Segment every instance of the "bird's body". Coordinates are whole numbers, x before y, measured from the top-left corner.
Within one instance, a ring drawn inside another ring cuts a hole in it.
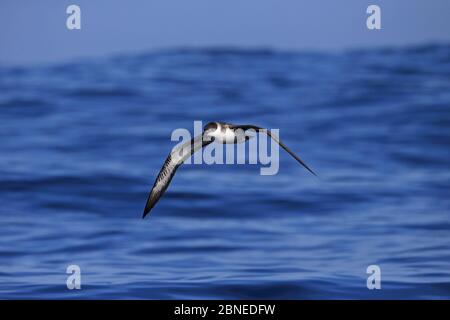
[[[194,153],[214,141],[218,143],[227,144],[243,143],[250,138],[246,133],[247,130],[252,130],[256,132],[264,132],[276,142],[292,156],[309,171],[315,175],[313,171],[275,136],[272,135],[269,130],[251,125],[236,125],[220,122],[210,122],[205,126],[202,134],[176,148],[174,148],[167,158],[155,181],[147,201],[143,216],[144,217],[148,214],[164,193],[171,181],[176,171],[180,165]]]
[[[233,144],[245,142],[248,138],[245,137],[245,132],[242,130],[238,130],[231,125],[226,123],[220,122],[216,122],[205,126],[205,131],[204,136],[213,138],[215,142],[225,144]],[[217,125],[215,130],[213,125]],[[210,125],[210,127],[207,126]]]

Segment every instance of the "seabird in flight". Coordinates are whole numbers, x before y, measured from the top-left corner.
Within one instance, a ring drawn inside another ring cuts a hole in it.
[[[276,142],[312,174],[316,175],[306,164],[275,136],[271,134],[269,130],[252,125],[236,125],[220,122],[210,122],[203,128],[203,133],[197,136],[183,144],[173,149],[165,161],[163,166],[158,175],[150,193],[143,214],[143,219],[149,213],[167,189],[176,171],[181,164],[198,150],[215,141],[224,144],[234,144],[244,142],[250,138],[248,135],[245,135],[245,131],[251,129],[257,132],[264,132]]]

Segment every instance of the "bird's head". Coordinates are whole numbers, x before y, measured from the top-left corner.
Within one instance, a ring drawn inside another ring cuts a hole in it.
[[[220,131],[221,127],[219,123],[217,122],[208,122],[204,127],[203,131],[203,135],[207,137],[215,137]]]

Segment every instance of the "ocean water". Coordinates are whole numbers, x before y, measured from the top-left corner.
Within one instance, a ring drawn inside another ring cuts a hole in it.
[[[65,299],[198,299],[393,299],[450,298],[450,45],[426,45],[413,47],[358,50],[332,53],[316,52],[280,52],[271,50],[211,49],[182,49],[81,60],[57,65],[26,67],[0,66],[0,298]],[[185,165],[179,169],[168,191],[146,219],[141,218],[147,195],[162,164],[175,142],[169,140],[173,129],[180,128],[193,129],[193,120],[256,124],[268,128],[280,128],[280,138],[320,175],[318,180],[282,151],[278,175],[260,176],[259,165]],[[81,290],[68,290],[66,267],[73,264],[81,267]],[[381,290],[369,290],[366,285],[368,265],[378,265],[381,270]]]

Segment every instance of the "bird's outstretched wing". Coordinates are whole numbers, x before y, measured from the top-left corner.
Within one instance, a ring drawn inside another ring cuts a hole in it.
[[[156,204],[168,187],[179,166],[194,153],[203,147],[211,143],[213,139],[206,141],[203,138],[203,134],[201,134],[187,142],[173,149],[165,161],[158,175],[150,193],[144,210],[143,217],[144,218]]]
[[[231,127],[234,129],[241,129],[244,131],[251,129],[255,130],[257,132],[263,132],[273,139],[276,142],[287,152],[303,166],[311,173],[315,176],[317,176],[317,174],[311,169],[296,155],[283,143],[279,140],[279,138],[274,135],[272,135],[270,131],[264,128],[259,127],[252,125],[235,125]]]

